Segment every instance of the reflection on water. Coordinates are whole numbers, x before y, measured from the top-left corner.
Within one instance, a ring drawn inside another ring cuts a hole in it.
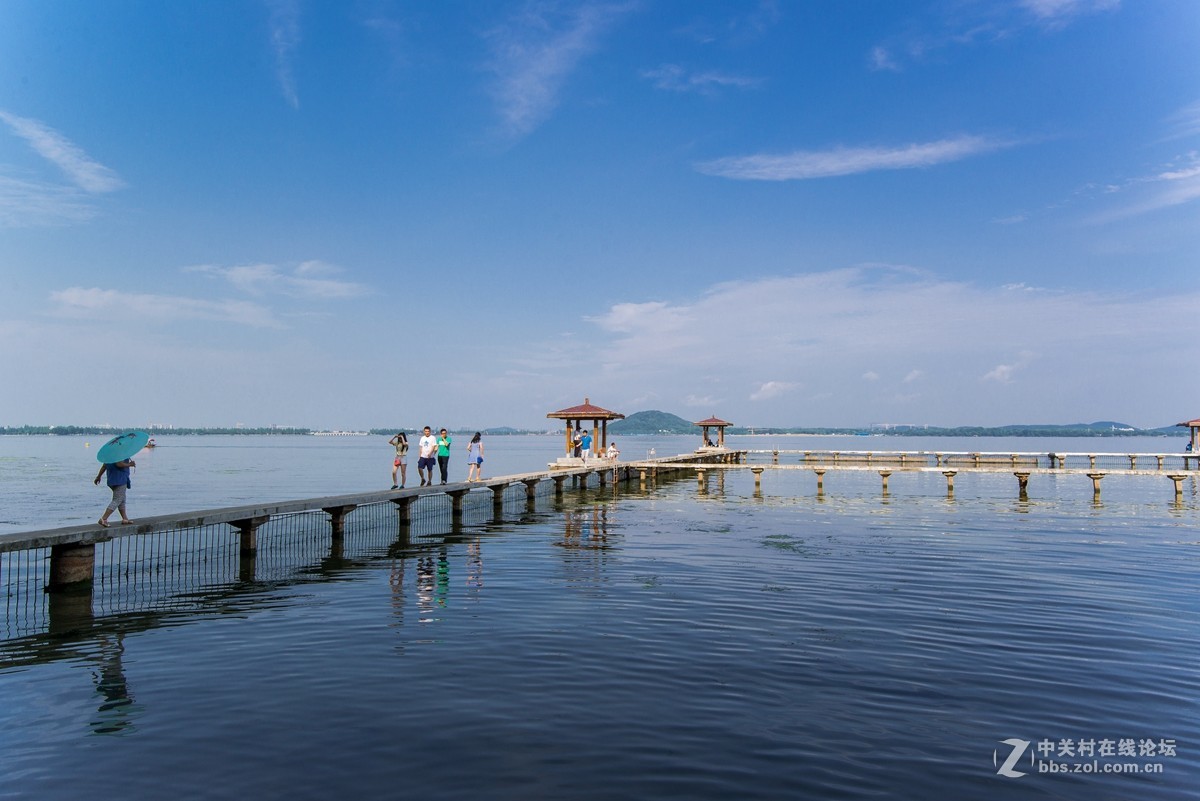
[[[98,668],[93,671],[96,690],[103,700],[97,708],[96,715],[90,723],[95,734],[115,734],[133,728],[135,714],[140,711],[134,704],[134,698],[129,688],[122,659],[124,652],[124,632],[117,632],[115,636],[104,633],[98,634],[96,642],[99,648]]]
[[[715,472],[702,493],[695,475],[660,483],[653,493],[584,489],[503,510],[426,527],[397,525],[394,514],[352,518],[335,552],[326,524],[265,531],[251,581],[238,581],[239,561],[221,561],[222,543],[207,545],[218,572],[154,556],[146,570],[176,577],[174,586],[129,580],[136,591],[104,590],[93,602],[60,607],[54,626],[0,641],[0,731],[8,732],[0,757],[0,797],[79,798],[81,786],[130,797],[387,797],[396,793],[431,798],[954,798],[1175,799],[1193,796],[1200,728],[1194,690],[1200,683],[1200,609],[1194,592],[1198,507],[1114,496],[1098,511],[1087,498],[975,496],[968,480],[948,499],[942,476],[882,498],[877,475],[856,484],[843,475],[823,497],[789,491],[794,477]],[[1156,775],[999,776],[992,756],[1003,740],[1172,738],[1180,747]]]

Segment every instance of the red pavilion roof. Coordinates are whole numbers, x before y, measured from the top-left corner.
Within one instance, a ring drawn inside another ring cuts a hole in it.
[[[548,418],[563,419],[591,419],[596,420],[603,419],[607,420],[618,419],[624,419],[625,415],[608,410],[591,404],[589,398],[585,398],[584,404],[546,414]]]
[[[693,423],[695,425],[700,426],[721,427],[730,426],[734,424],[720,419],[714,416],[705,420]]]

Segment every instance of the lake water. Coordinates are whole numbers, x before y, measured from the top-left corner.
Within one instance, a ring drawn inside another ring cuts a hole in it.
[[[327,528],[310,524],[320,554],[306,563],[225,578],[167,604],[135,594],[97,602],[94,618],[0,640],[0,799],[186,798],[815,799],[1179,799],[1200,797],[1200,607],[1195,590],[1200,553],[1200,497],[1191,478],[1179,502],[1163,477],[1109,477],[1098,505],[1084,476],[1032,477],[1028,501],[1018,500],[1013,476],[960,474],[951,500],[941,474],[896,473],[885,497],[875,473],[829,473],[819,497],[811,472],[764,473],[760,492],[746,471],[711,477],[702,495],[694,477],[666,481],[644,493],[635,484],[541,496],[534,507],[508,506],[499,520],[473,511],[460,526],[429,524],[412,538],[398,537],[393,513],[350,520],[345,553],[330,557]],[[159,437],[160,448],[140,455],[129,502],[134,516],[388,487],[390,462],[385,438]],[[8,531],[87,522],[105,505],[108,491],[93,487],[95,439],[0,438],[0,514]],[[733,447],[1024,452],[1179,452],[1181,440],[1029,440],[734,437]],[[490,437],[485,475],[538,470],[557,454],[558,437]],[[694,438],[621,438],[625,458],[686,452]]]

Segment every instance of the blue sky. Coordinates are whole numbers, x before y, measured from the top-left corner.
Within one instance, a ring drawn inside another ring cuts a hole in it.
[[[1200,270],[1200,5],[1190,0],[964,0],[821,2],[430,2],[263,0],[208,2],[4,0],[0,11],[0,424],[216,425],[550,427],[546,412],[590,400],[623,413],[658,408],[698,420],[714,414],[742,425],[803,425],[1060,423],[1109,419],[1155,427],[1200,415]]]

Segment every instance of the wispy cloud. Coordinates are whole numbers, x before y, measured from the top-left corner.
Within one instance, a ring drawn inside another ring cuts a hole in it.
[[[569,77],[581,61],[595,51],[603,34],[619,19],[631,10],[632,4],[586,4],[530,3],[522,13],[488,34],[493,55],[489,66],[496,76],[493,93],[501,117],[503,133],[512,139],[526,136],[549,118],[559,102],[560,95]]]
[[[641,75],[652,82],[657,89],[682,93],[711,94],[722,88],[753,88],[762,84],[761,79],[728,74],[717,71],[690,71],[679,65],[673,64],[665,64],[655,69],[642,71]]]
[[[365,294],[367,287],[358,283],[336,279],[332,277],[341,273],[341,268],[318,261],[312,260],[300,264],[289,272],[281,269],[276,265],[264,263],[226,267],[211,265],[198,265],[186,267],[183,271],[206,274],[222,278],[241,291],[254,295],[265,295],[272,294],[308,298],[349,298]]]
[[[89,196],[78,188],[12,178],[0,175],[0,227],[9,228],[48,226],[86,221],[95,215],[96,210]]]
[[[185,297],[143,293],[131,293],[112,289],[72,287],[51,293],[51,300],[56,306],[56,312],[65,316],[116,322],[135,319],[174,322],[185,319],[225,322],[260,328],[284,328],[268,308],[251,302],[229,300],[211,301]]]
[[[733,179],[774,181],[801,180],[848,175],[883,170],[924,168],[960,160],[1010,146],[1014,143],[979,136],[963,136],[930,142],[911,144],[894,147],[840,147],[824,151],[797,151],[786,154],[763,154],[727,157],[699,163],[694,167],[701,173]]]
[[[1119,7],[1121,0],[1021,0],[1019,6],[1031,15],[1035,19],[1044,23],[1052,23],[1058,25],[1064,24],[1080,16],[1093,13],[1113,10]]]
[[[1080,19],[1098,13],[1116,11],[1120,5],[1120,0],[1020,0],[1014,3],[958,3],[934,5],[936,10],[925,19],[909,20],[905,31],[871,48],[868,57],[869,66],[874,70],[901,71],[907,62],[921,62],[947,50],[1010,40],[1027,32],[1052,33],[1077,23]]]
[[[26,140],[33,150],[56,166],[70,182],[83,191],[94,194],[111,192],[121,188],[125,185],[115,171],[93,160],[81,149],[61,134],[40,121],[22,117],[0,110],[0,117],[16,135]]]
[[[292,107],[298,109],[299,102],[293,67],[293,55],[301,41],[300,24],[300,10],[298,0],[266,0],[270,14],[269,21],[270,42],[275,60],[276,75],[285,99]]]
[[[1110,208],[1091,217],[1089,222],[1093,224],[1106,224],[1117,220],[1135,217],[1192,202],[1200,198],[1200,152],[1190,152],[1153,174],[1136,178],[1120,184],[1105,185],[1102,190],[1105,197],[1115,199]]]
[[[1168,129],[1166,140],[1172,140],[1200,136],[1200,100],[1179,110],[1167,119]]]
[[[746,3],[733,5],[734,15],[719,20],[703,17],[694,20],[676,32],[702,44],[709,44],[718,42],[736,47],[747,46],[757,42],[772,29],[782,16],[779,3],[775,0],[762,0],[750,8]]]

